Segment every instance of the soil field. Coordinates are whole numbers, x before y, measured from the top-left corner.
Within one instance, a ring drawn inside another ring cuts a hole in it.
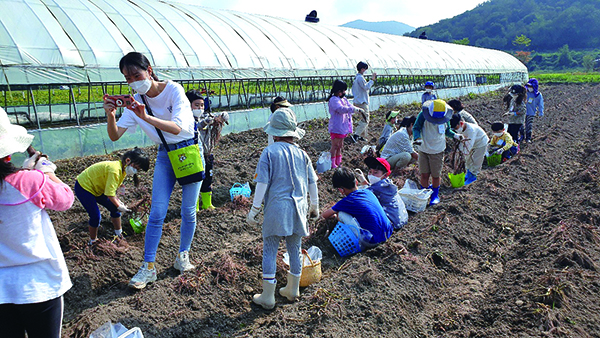
[[[408,224],[377,248],[342,259],[327,240],[328,225],[323,219],[311,224],[311,235],[303,240],[304,249],[316,244],[323,252],[323,280],[301,290],[300,300],[292,304],[277,294],[277,308],[268,312],[250,302],[253,294],[261,292],[262,237],[260,227],[251,227],[244,221],[250,205],[249,200],[229,201],[229,188],[236,182],[251,182],[259,156],[268,139],[260,129],[223,137],[215,153],[214,203],[218,209],[198,212],[198,224],[190,255],[197,269],[180,275],[172,266],[179,247],[179,208],[182,189],[175,187],[157,256],[158,280],[139,292],[126,287],[142,263],[144,234],[134,234],[128,223],[130,214],[123,217],[126,240],[113,244],[109,214],[104,210],[99,244],[90,249],[87,245],[87,215],[78,201],[67,212],[50,212],[75,286],[65,294],[64,337],[86,337],[107,320],[141,328],[146,337],[174,338],[179,337],[600,337],[600,191],[598,183],[600,166],[600,87],[596,85],[543,85],[546,115],[535,120],[533,143],[524,145],[517,156],[493,169],[485,166],[477,181],[465,188],[452,189],[446,176],[440,191],[442,203],[410,217]],[[489,133],[489,122],[502,119],[502,92],[461,98],[467,109]],[[318,155],[330,147],[326,119],[302,123],[308,133],[299,143],[316,163]],[[95,162],[117,158],[115,154],[58,161],[57,175],[73,187],[76,175]],[[119,197],[128,204],[148,207],[153,163],[149,173],[141,175],[143,185],[137,190],[128,178]],[[321,209],[329,207],[342,197],[331,186],[331,171],[320,175],[319,188]],[[343,165],[366,170],[360,150],[366,142],[345,146]],[[383,125],[385,107],[372,114],[369,144],[375,144]],[[418,171],[415,166],[393,173],[393,179],[400,188],[406,178],[415,178]],[[278,259],[278,288],[285,285],[285,265]],[[395,107],[405,116],[418,113],[418,105]],[[156,149],[148,149],[154,159]]]

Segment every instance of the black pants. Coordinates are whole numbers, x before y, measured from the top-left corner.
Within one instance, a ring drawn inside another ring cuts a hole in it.
[[[519,132],[522,126],[522,124],[508,124],[508,129],[507,131],[511,136],[515,142],[520,143],[519,134]]]
[[[63,312],[63,301],[62,296],[45,302],[28,304],[0,304],[0,336],[7,338],[23,338],[26,331],[28,338],[60,338]]]
[[[204,167],[205,176],[204,181],[203,179],[200,191],[201,192],[208,192],[212,191],[211,184],[212,186],[213,176],[213,164],[214,158],[212,154],[208,154],[210,155],[205,155],[204,159],[205,161],[205,169]]]

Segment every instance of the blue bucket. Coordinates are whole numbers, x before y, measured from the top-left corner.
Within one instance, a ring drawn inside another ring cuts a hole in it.
[[[348,225],[338,222],[336,226],[329,236],[328,238],[331,243],[341,257],[344,257],[355,253],[360,252],[359,238],[356,235],[350,228]]]

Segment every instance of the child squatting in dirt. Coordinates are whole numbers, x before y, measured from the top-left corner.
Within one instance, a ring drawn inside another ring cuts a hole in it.
[[[74,190],[75,194],[86,211],[89,216],[89,233],[90,239],[88,244],[91,245],[97,240],[98,229],[101,219],[101,215],[98,204],[104,206],[110,213],[113,226],[114,227],[115,237],[122,238],[121,213],[130,211],[125,204],[120,201],[116,195],[118,189],[122,184],[127,175],[132,175],[134,180],[134,184],[137,188],[139,182],[137,175],[138,170],[148,171],[149,167],[149,159],[144,152],[136,147],[132,150],[128,151],[122,155],[120,160],[114,161],[104,161],[96,163],[87,168],[76,178]]]
[[[407,223],[408,217],[404,203],[398,194],[398,188],[389,178],[391,171],[389,163],[385,159],[369,156],[363,161],[369,169],[368,176],[368,181],[360,169],[355,169],[359,183],[374,193],[388,218],[393,226],[394,230],[399,230]],[[401,215],[406,215],[406,217],[401,217]]]
[[[338,202],[332,207],[321,214],[322,217],[326,219],[334,217],[337,215],[339,222],[360,228],[361,235],[360,242],[361,249],[372,247],[384,242],[391,236],[393,229],[391,223],[376,196],[369,189],[358,189],[356,179],[353,172],[348,167],[341,167],[334,170],[332,178],[332,185],[345,197]]]
[[[311,219],[318,219],[318,202],[317,177],[308,154],[294,142],[304,136],[305,131],[297,127],[296,116],[290,108],[279,108],[274,114],[263,130],[273,137],[275,142],[264,149],[261,155],[256,169],[255,180],[257,182],[252,206],[246,221],[251,225],[258,225],[256,219],[264,199],[264,220],[262,225],[263,247],[263,258],[262,262],[263,274],[262,282],[263,292],[253,296],[253,302],[269,310],[275,306],[276,270],[276,260],[279,243],[284,237],[290,260],[290,270],[287,276],[287,285],[278,292],[292,302],[299,296],[299,286],[302,269],[300,258],[301,237],[308,235],[307,220],[307,210]],[[310,206],[308,205],[307,192],[310,197]]]

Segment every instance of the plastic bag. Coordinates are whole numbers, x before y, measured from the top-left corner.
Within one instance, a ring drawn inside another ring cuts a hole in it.
[[[322,173],[327,171],[331,169],[332,165],[331,156],[330,152],[322,152],[318,160],[317,159],[317,163],[316,167],[317,173]]]
[[[307,250],[308,255],[314,263],[321,261],[322,257],[322,252],[319,247],[313,246]],[[289,266],[289,255],[286,251],[283,255],[283,262]],[[306,258],[303,265],[306,266],[310,265],[310,261]],[[300,256],[300,260],[302,261],[302,252],[298,255]]]
[[[408,213],[405,204],[400,196],[401,195],[396,194],[394,198],[396,199],[399,206],[399,222],[397,226],[396,226],[394,230],[398,230],[405,226],[408,222]]]
[[[137,326],[129,330],[124,326],[121,323],[113,324],[109,320],[93,332],[91,334],[89,338],[144,338],[144,337],[141,331]]]

